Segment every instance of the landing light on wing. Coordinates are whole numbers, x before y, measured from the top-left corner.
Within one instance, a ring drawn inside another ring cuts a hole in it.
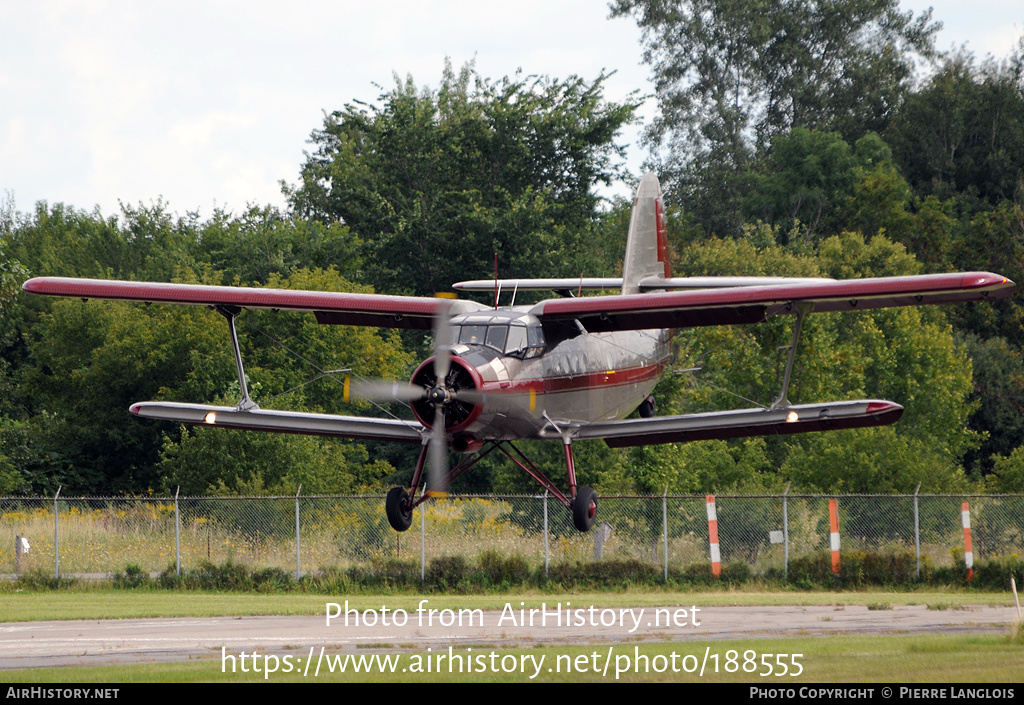
[[[798,413],[795,411],[790,411],[786,417],[786,423],[792,423],[798,421],[799,419]]]
[[[216,421],[216,413],[212,411],[205,415],[204,419],[205,423],[213,425]]]

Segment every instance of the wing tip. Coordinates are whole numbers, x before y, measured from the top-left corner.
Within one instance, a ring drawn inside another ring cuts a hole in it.
[[[1014,282],[1001,275],[989,272],[971,272],[965,274],[961,282],[961,287],[967,289],[981,289],[1007,286],[1011,288],[1015,286]]]
[[[48,278],[44,277],[35,277],[25,281],[22,285],[22,290],[28,293],[39,294],[46,293],[45,289],[45,285]]]

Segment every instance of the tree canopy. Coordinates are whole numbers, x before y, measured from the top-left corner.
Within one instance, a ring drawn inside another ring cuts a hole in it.
[[[721,235],[734,235],[740,228],[739,203],[743,188],[743,177],[758,150],[767,150],[774,138],[796,128],[839,132],[846,141],[855,141],[870,131],[881,131],[911,89],[916,57],[932,57],[934,36],[941,25],[931,23],[930,11],[916,18],[898,10],[898,0],[840,0],[833,2],[802,0],[612,0],[612,16],[633,16],[643,33],[644,59],[652,68],[660,112],[645,133],[678,201],[701,212],[702,222]]]
[[[469,65],[456,73],[449,64],[437,90],[417,88],[411,76],[380,96],[376,104],[354,102],[326,117],[324,127],[312,134],[316,150],[303,165],[300,185],[287,191],[294,210],[306,218],[347,225],[365,244],[366,277],[378,290],[429,295],[448,288],[455,281],[489,275],[494,253],[498,254],[504,276],[579,274],[561,269],[577,258],[581,240],[593,225],[598,202],[594,187],[616,177],[620,150],[614,141],[617,131],[631,120],[636,105],[609,103],[601,95],[606,75],[589,82],[575,76],[565,80],[517,76],[495,81],[482,78]]]

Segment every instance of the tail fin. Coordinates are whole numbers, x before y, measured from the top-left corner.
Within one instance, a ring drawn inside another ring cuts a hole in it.
[[[623,270],[622,294],[639,294],[639,282],[648,277],[668,278],[672,277],[667,237],[667,225],[661,190],[657,177],[650,172],[643,177],[636,192],[628,234]]]

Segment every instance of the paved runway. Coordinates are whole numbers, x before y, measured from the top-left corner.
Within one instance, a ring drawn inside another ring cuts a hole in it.
[[[807,636],[889,634],[972,633],[1006,632],[1017,616],[1014,608],[981,606],[944,610],[930,610],[925,606],[896,606],[887,610],[869,610],[863,606],[703,607],[696,605],[605,609],[583,605],[539,601],[525,604],[513,603],[503,611],[442,612],[373,612],[348,615],[348,626],[343,611],[328,626],[326,616],[282,617],[268,616],[0,623],[0,669],[138,662],[163,662],[221,655],[223,647],[229,653],[306,653],[323,647],[334,653],[364,647],[395,648],[500,647],[543,643],[560,644],[601,643],[624,641],[684,641]]]

